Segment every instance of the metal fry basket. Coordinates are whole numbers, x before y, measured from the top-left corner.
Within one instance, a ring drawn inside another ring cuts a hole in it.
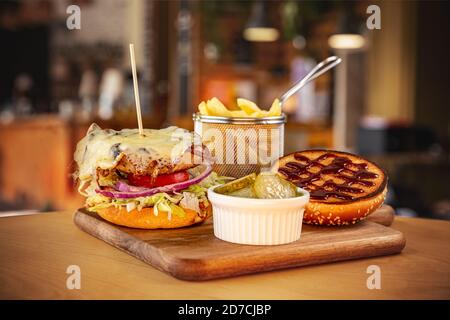
[[[286,121],[286,117],[283,113],[282,116],[257,118],[205,116],[198,113],[193,113],[194,131],[202,137],[202,142],[208,147],[215,159],[214,171],[221,175],[239,178],[254,172],[259,172],[269,169],[275,160],[282,156],[284,152],[284,125]]]

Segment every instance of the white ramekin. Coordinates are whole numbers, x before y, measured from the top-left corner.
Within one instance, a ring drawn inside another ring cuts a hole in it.
[[[214,233],[216,237],[225,241],[242,244],[257,245],[272,245],[285,244],[300,239],[304,209],[309,200],[309,193],[303,189],[298,188],[303,194],[299,197],[283,199],[258,199],[244,198],[225,195],[214,192],[214,186],[208,190],[208,197],[213,207]]]

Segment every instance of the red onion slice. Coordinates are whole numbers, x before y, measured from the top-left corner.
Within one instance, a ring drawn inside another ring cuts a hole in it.
[[[114,189],[121,192],[137,192],[149,190],[149,188],[134,186],[130,185],[124,181],[123,180],[119,180],[114,186]]]
[[[171,193],[188,188],[189,186],[200,182],[208,176],[212,171],[212,164],[206,164],[203,172],[199,175],[189,180],[169,185],[153,188],[146,188],[131,186],[120,180],[120,187],[118,186],[121,190],[129,190],[127,191],[119,191],[111,189],[95,189],[96,192],[110,198],[123,199],[151,196],[152,195],[163,192],[167,193]]]

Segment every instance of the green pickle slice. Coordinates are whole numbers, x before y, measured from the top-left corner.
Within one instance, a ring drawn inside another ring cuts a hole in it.
[[[238,197],[249,198],[257,198],[257,196],[253,187],[253,185],[250,185],[243,188],[232,192],[227,195]]]
[[[263,172],[259,174],[255,180],[254,187],[255,192],[258,198],[271,199],[279,199],[295,197],[297,196],[297,187],[290,182],[281,178],[278,174],[270,172]]]
[[[214,189],[215,192],[223,194],[229,194],[249,186],[251,187],[254,183],[256,179],[256,173],[252,173],[252,174],[237,179],[224,184]]]
[[[298,189],[295,185],[279,176],[277,173],[269,172],[263,172],[258,175],[254,173],[232,181],[215,188],[215,191],[219,193],[237,197],[250,198],[273,199],[281,199],[295,197],[300,195]]]

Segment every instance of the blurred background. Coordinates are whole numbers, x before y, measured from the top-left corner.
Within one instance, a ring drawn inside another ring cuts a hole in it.
[[[1,0],[0,5],[0,188],[0,211],[74,209],[84,201],[76,192],[72,178],[74,148],[92,122],[116,129],[136,126],[136,121],[128,46],[131,42],[135,44],[144,126],[148,128],[160,128],[171,124],[193,129],[192,115],[200,101],[217,95],[226,105],[234,105],[238,96],[253,100],[262,108],[269,107],[273,100],[327,56],[336,55],[344,59],[340,65],[303,89],[284,105],[288,117],[285,140],[285,153],[308,148],[331,148],[360,153],[387,169],[390,179],[388,201],[400,215],[450,219],[450,67],[447,42],[450,37],[449,3],[434,1],[307,1],[291,0],[269,1],[202,1],[184,0],[162,1],[128,0],[35,0],[9,1]],[[380,7],[380,29],[369,29],[367,22],[374,12],[367,10],[371,4]],[[70,4],[80,7],[80,29],[68,28],[74,17]]]

